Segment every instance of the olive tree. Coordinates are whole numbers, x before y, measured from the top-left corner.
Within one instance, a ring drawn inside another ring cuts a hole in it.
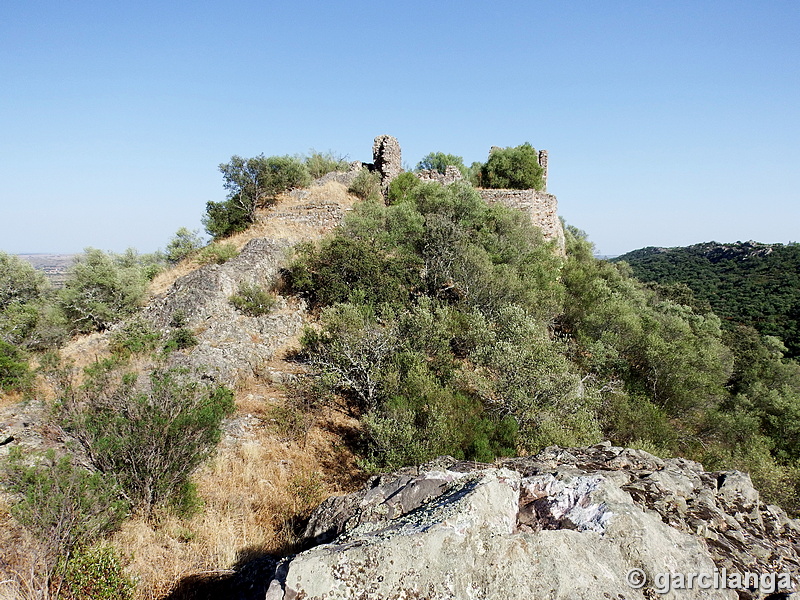
[[[230,162],[218,165],[224,180],[223,186],[228,192],[228,199],[223,202],[208,202],[203,222],[208,233],[217,238],[224,237],[245,229],[255,221],[256,209],[273,198],[281,192],[294,187],[302,187],[310,184],[311,178],[307,165],[298,158],[290,156],[278,156],[266,157],[262,154],[252,158],[244,158],[237,155],[232,156]]]
[[[92,248],[87,248],[84,254],[76,258],[61,293],[60,303],[65,314],[71,321],[75,330],[79,332],[102,331],[108,329],[112,324],[133,313],[144,298],[148,282],[146,267],[137,262],[134,251],[121,255],[116,255]]]

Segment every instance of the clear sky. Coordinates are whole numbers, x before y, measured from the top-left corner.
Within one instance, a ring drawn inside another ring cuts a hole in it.
[[[644,246],[677,246],[712,240],[786,242],[800,238],[800,1],[517,1],[337,2],[228,0],[224,2],[11,0],[0,3],[0,249],[10,252],[76,252],[87,246],[119,251],[132,245],[145,253],[164,246],[178,227],[199,228],[206,201],[225,199],[218,165],[234,155],[255,156],[330,150],[369,162],[373,137],[386,133],[397,136],[410,166],[431,150],[459,154],[468,162],[485,160],[490,147],[529,143],[550,153],[549,191],[558,196],[560,213],[569,223],[587,231],[601,254],[618,254]]]

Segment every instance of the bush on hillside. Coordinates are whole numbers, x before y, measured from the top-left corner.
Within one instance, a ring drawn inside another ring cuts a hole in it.
[[[76,553],[67,563],[64,570],[64,584],[69,594],[76,600],[131,600],[135,597],[136,583],[132,578],[125,573],[119,555],[112,546],[96,545]]]
[[[233,243],[228,243],[214,242],[203,248],[198,252],[195,258],[198,264],[202,265],[217,264],[223,264],[234,257],[238,256],[239,252]]]
[[[245,230],[254,222],[245,207],[241,205],[239,201],[235,199],[229,199],[225,201],[219,202],[208,201],[206,205],[206,213],[201,220],[207,233],[217,240],[224,238]]]
[[[13,255],[0,251],[0,311],[4,310],[14,303],[26,304],[41,297],[48,289],[49,285],[44,275],[40,272],[35,270],[31,264]]]
[[[94,542],[101,536],[115,529],[127,515],[128,503],[121,499],[120,490],[113,477],[96,472],[92,473],[72,463],[69,457],[56,458],[53,450],[42,456],[26,456],[19,447],[14,447],[4,465],[7,488],[17,499],[10,509],[15,518],[33,534],[42,545],[45,555],[45,562],[50,570],[67,563],[72,553],[78,546]]]
[[[23,352],[18,348],[11,344],[0,340],[0,391],[8,392],[11,391],[21,391],[25,389],[30,385],[32,376],[30,372],[27,360]]]
[[[161,334],[154,329],[149,323],[139,319],[135,319],[128,322],[121,328],[113,332],[110,339],[110,348],[113,353],[123,356],[127,356],[141,354],[145,354],[154,350],[158,347],[161,341]]]
[[[348,162],[345,157],[340,156],[330,151],[322,153],[312,149],[309,155],[303,159],[312,179],[317,179],[328,173],[336,171],[348,171],[350,167]]]
[[[234,410],[233,393],[226,388],[203,383],[198,376],[183,369],[158,369],[151,372],[147,380],[138,380],[134,374],[116,371],[112,364],[100,363],[87,372],[87,379],[81,388],[65,388],[61,404],[64,423],[82,444],[94,465],[104,473],[113,473],[134,505],[148,514],[156,506],[168,503],[185,504],[183,496],[190,492],[189,478],[195,470],[215,449],[221,435],[221,421]]]
[[[304,351],[329,389],[347,398],[353,411],[364,422],[364,465],[371,469],[390,468],[445,453],[464,458],[485,459],[514,452],[516,443],[545,443],[547,436],[542,428],[536,441],[518,425],[534,422],[534,409],[520,400],[540,390],[541,406],[548,404],[543,392],[546,380],[567,397],[576,387],[576,375],[556,373],[548,379],[531,376],[528,388],[512,378],[513,370],[550,355],[561,369],[558,351],[541,350],[549,344],[546,333],[519,361],[506,367],[499,356],[489,356],[489,349],[497,340],[497,329],[506,308],[516,306],[532,321],[552,318],[559,299],[558,285],[559,261],[529,223],[508,208],[486,205],[466,182],[446,187],[401,176],[389,186],[389,207],[382,202],[363,202],[349,215],[339,233],[314,246],[303,246],[288,273],[289,285],[322,308],[322,332],[308,332],[304,338]],[[584,440],[597,438],[597,426],[586,410],[573,418],[574,439]],[[519,402],[504,405],[498,401],[508,393],[512,382],[519,387]],[[473,377],[458,365],[466,359],[481,369],[480,377]],[[561,402],[551,409],[554,421],[569,403]]]
[[[195,253],[205,245],[203,240],[198,231],[191,231],[185,227],[180,227],[168,244],[165,252],[166,258],[170,263],[175,264]]]
[[[379,173],[375,171],[369,171],[364,168],[356,177],[348,188],[349,193],[365,201],[373,201],[377,202],[383,200],[381,189],[381,177]]]
[[[412,201],[414,191],[423,183],[414,173],[409,172],[405,172],[400,174],[390,182],[387,194],[387,199],[389,204],[399,204],[408,201]]]
[[[140,261],[138,255],[132,249],[121,255],[117,255],[92,248],[87,248],[84,253],[75,259],[60,295],[60,306],[71,323],[74,330],[81,333],[106,330],[114,323],[131,314],[139,307],[144,299],[149,279],[149,265]]]
[[[253,317],[261,316],[269,313],[275,305],[276,297],[258,284],[240,283],[237,294],[230,297],[229,301],[237,310],[246,315]]]
[[[56,293],[43,274],[37,271],[27,262],[15,256],[0,252],[0,340],[16,346],[34,350],[42,350],[55,347],[62,343],[68,333],[68,323],[56,301]]]
[[[167,338],[164,348],[165,352],[170,352],[192,348],[199,343],[197,338],[193,331],[187,327],[179,327],[172,330]]]

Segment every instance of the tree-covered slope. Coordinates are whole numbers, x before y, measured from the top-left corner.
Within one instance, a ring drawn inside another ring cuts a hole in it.
[[[784,358],[781,343],[750,328],[726,329],[711,309],[700,305],[685,286],[646,285],[631,276],[628,267],[593,258],[592,247],[580,231],[568,227],[566,257],[557,257],[521,213],[486,203],[465,182],[444,187],[405,175],[392,182],[386,200],[377,197],[355,206],[340,228],[317,244],[301,245],[285,275],[283,293],[303,295],[319,319],[305,334],[300,358],[315,370],[320,403],[337,396],[362,423],[359,452],[367,469],[382,470],[421,462],[443,454],[479,461],[520,453],[531,453],[551,444],[568,446],[596,443],[602,439],[702,461],[709,468],[737,468],[750,471],[769,497],[796,511],[800,446],[800,365]]]
[[[663,284],[682,283],[690,287],[699,301],[708,303],[716,314],[729,325],[744,324],[753,327],[763,334],[778,337],[786,344],[790,356],[800,356],[800,244],[763,244],[752,242],[725,244],[709,242],[686,247],[666,248],[647,247],[615,258],[615,262],[625,261],[631,266],[634,275],[642,281]]]

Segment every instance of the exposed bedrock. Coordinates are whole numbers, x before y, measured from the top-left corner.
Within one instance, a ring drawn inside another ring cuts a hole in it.
[[[663,590],[663,574],[700,574],[791,573],[796,583],[800,568],[795,545],[800,538],[800,527],[779,508],[762,503],[748,476],[738,472],[705,472],[699,464],[682,459],[662,460],[643,451],[617,448],[607,444],[579,449],[549,448],[534,457],[510,459],[491,466],[442,458],[421,467],[373,478],[361,492],[327,499],[312,516],[305,533],[310,549],[280,561],[265,596],[270,600],[359,598],[382,599],[419,598],[431,599],[492,598],[514,599],[767,598],[767,590],[702,589],[695,580],[692,589]],[[640,569],[648,581],[641,588],[632,587],[625,578],[632,569]]]

